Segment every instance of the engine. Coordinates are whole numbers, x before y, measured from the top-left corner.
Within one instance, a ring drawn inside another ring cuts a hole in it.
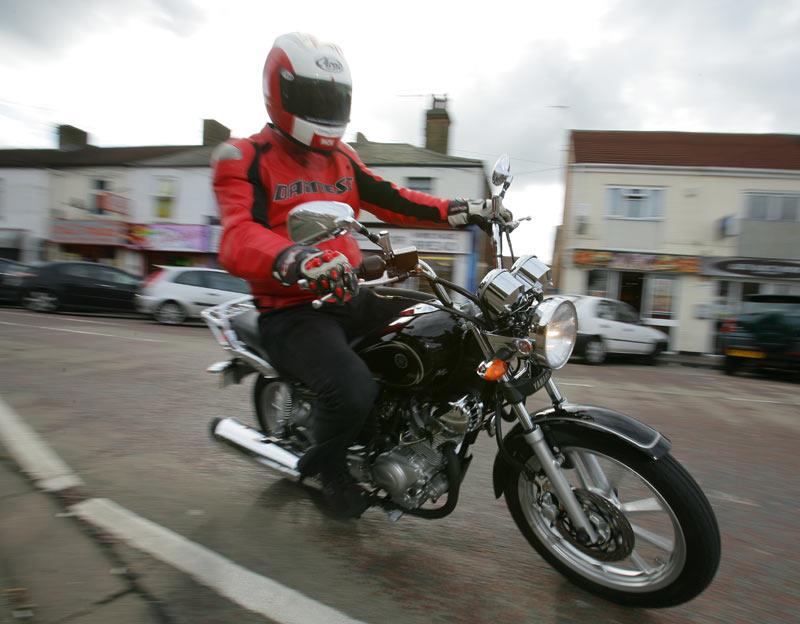
[[[412,509],[417,508],[429,500],[434,502],[448,491],[449,484],[445,472],[446,460],[441,448],[446,444],[459,444],[467,433],[481,426],[482,406],[478,398],[467,395],[458,401],[438,406],[420,403],[412,399],[401,410],[408,425],[396,446],[378,455],[371,467],[372,482],[388,492],[392,500],[403,507]]]

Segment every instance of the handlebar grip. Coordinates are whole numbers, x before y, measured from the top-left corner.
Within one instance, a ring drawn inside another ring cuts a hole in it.
[[[358,271],[358,276],[367,281],[381,277],[386,269],[386,262],[382,256],[378,255],[371,255],[364,257]]]

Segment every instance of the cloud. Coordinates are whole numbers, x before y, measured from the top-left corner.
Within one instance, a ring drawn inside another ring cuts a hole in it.
[[[62,51],[77,39],[84,39],[98,32],[128,27],[139,18],[166,29],[179,36],[188,36],[204,21],[203,13],[192,0],[126,0],[122,2],[110,2],[101,0],[0,0],[0,33],[27,47],[28,51],[42,57]]]

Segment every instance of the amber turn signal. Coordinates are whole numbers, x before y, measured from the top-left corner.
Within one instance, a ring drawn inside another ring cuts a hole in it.
[[[499,358],[493,358],[495,359],[485,361],[480,364],[477,370],[478,375],[487,381],[498,381],[507,373],[508,367],[507,362]]]

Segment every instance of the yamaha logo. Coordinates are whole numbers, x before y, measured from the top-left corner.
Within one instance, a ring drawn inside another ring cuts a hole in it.
[[[341,62],[335,59],[328,57],[321,57],[316,60],[316,65],[323,70],[333,73],[341,73],[344,68]]]

